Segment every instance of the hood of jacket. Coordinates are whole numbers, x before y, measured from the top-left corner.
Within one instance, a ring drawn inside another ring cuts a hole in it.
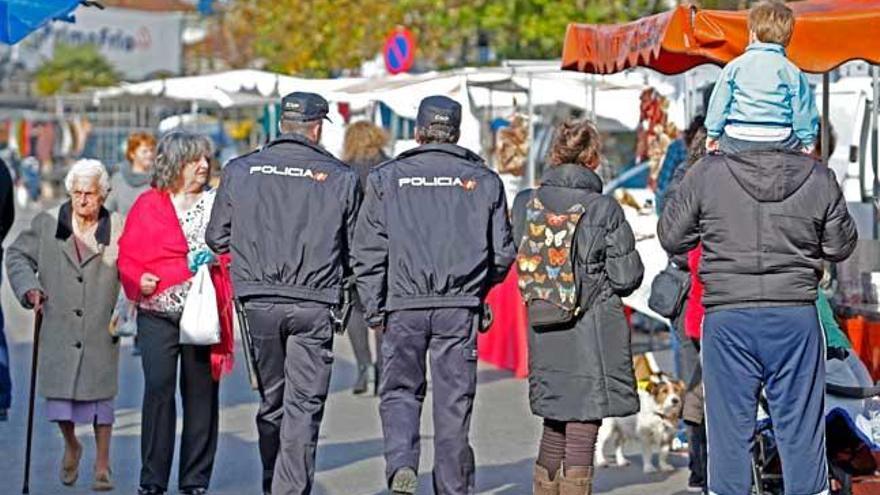
[[[127,161],[123,161],[120,165],[120,172],[125,182],[133,188],[138,188],[148,186],[151,181],[151,173],[138,173],[133,171],[131,163]]]
[[[603,183],[600,177],[593,171],[580,165],[572,164],[562,164],[564,165],[552,166],[546,169],[542,176],[541,181],[541,186],[559,187],[575,189],[584,189],[601,194],[603,191]]]
[[[773,151],[746,152],[736,155],[726,155],[722,157],[725,164],[740,186],[751,196],[759,202],[778,202],[787,198],[801,188],[814,169],[817,162],[814,158],[801,153]]]

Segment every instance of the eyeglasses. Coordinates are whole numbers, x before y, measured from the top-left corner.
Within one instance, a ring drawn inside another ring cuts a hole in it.
[[[71,192],[71,196],[75,199],[79,200],[82,199],[86,199],[91,200],[99,197],[99,193],[96,191],[87,191],[75,190]]]

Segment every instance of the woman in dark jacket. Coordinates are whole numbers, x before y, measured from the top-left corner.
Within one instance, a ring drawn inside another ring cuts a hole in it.
[[[574,232],[575,252],[573,267],[582,289],[591,295],[573,324],[566,328],[540,332],[533,330],[529,333],[530,399],[532,412],[545,420],[534,477],[534,493],[542,495],[580,495],[592,492],[593,457],[597,433],[603,418],[629,415],[638,412],[639,406],[631,355],[630,334],[620,297],[627,295],[640,286],[644,268],[635,247],[634,236],[621,208],[613,198],[602,195],[603,183],[595,171],[601,160],[599,135],[592,121],[567,121],[559,126],[547,160],[550,166],[542,176],[541,185],[537,190],[520,193],[514,203],[514,237],[521,242],[529,242],[527,229],[527,206],[533,194],[550,210],[563,213],[579,203],[585,210]]]
[[[366,178],[372,168],[389,159],[384,151],[388,141],[388,137],[384,130],[367,121],[361,121],[349,125],[346,130],[343,149],[343,161],[356,170],[359,176],[362,188],[366,183]],[[368,340],[368,330],[364,315],[363,308],[356,296],[356,291],[352,291],[352,295],[355,299],[354,306],[347,330],[351,341],[358,367],[358,376],[353,390],[353,394],[362,394],[368,390],[368,371],[372,367],[374,371],[374,393],[379,381],[379,371],[381,367],[381,353],[377,352],[377,360],[374,366]],[[374,336],[377,350],[381,345],[381,336],[378,332]]]

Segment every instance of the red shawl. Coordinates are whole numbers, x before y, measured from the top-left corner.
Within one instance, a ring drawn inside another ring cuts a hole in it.
[[[193,276],[189,269],[187,260],[188,246],[169,195],[153,188],[140,195],[129,212],[122,235],[119,240],[119,256],[117,265],[122,285],[127,297],[136,302],[140,297],[140,279],[143,274],[149,272],[159,277],[157,293],[189,280]],[[212,375],[216,381],[232,370],[234,350],[231,280],[229,274],[229,256],[221,256],[219,265],[211,267],[211,276],[216,290],[221,329],[221,342],[212,346],[211,353]]]

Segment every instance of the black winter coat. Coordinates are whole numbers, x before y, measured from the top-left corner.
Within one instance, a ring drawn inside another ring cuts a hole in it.
[[[368,177],[364,200],[357,223],[353,254],[358,293],[365,307],[367,320],[371,326],[381,324],[387,312],[407,309],[449,307],[479,307],[490,287],[504,279],[515,257],[507,206],[502,181],[495,172],[487,168],[481,158],[465,148],[451,144],[427,144],[405,152],[394,159],[372,169]]]
[[[641,285],[644,268],[635,246],[634,236],[621,208],[613,198],[602,195],[603,181],[593,172],[578,165],[561,165],[546,170],[537,192],[539,198],[549,210],[563,211],[580,202],[586,209],[577,229],[574,267],[585,284],[598,289],[598,296],[571,328],[542,332],[529,331],[530,402],[533,413],[541,417],[564,421],[588,421],[630,415],[639,410],[631,351],[631,337],[620,297],[628,295]],[[514,236],[519,244],[526,234],[526,205],[532,193],[529,189],[520,193],[514,203]]]
[[[732,155],[710,155],[694,165],[674,194],[669,197],[658,226],[658,236],[665,250],[674,254],[685,253],[702,241],[703,248],[699,274],[706,288],[703,301],[707,311],[743,307],[814,304],[823,260],[837,262],[846,259],[856,247],[857,231],[833,172],[817,160],[799,153],[761,151]]]
[[[259,150],[235,159],[225,167],[206,233],[206,244],[217,253],[232,253],[231,273],[236,296],[243,298],[260,297],[302,299],[330,304],[341,303],[344,277],[349,271],[349,253],[360,200],[357,173],[322,148],[297,135],[285,134]]]
[[[379,152],[376,156],[363,160],[352,160],[348,162],[348,165],[357,172],[362,190],[366,187],[368,175],[373,168],[389,159],[384,152]]]

